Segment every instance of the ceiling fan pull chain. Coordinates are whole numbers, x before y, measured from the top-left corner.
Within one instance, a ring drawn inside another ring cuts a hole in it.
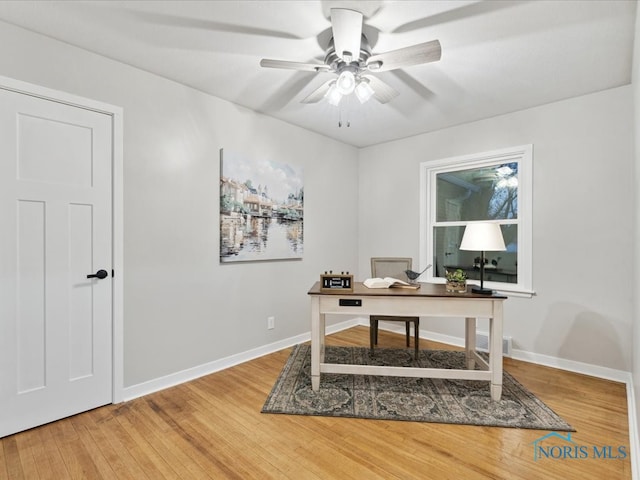
[[[342,116],[343,109],[339,109],[339,115],[338,126],[340,129],[343,125]],[[350,121],[347,114],[345,122],[345,125],[348,129],[350,126]]]

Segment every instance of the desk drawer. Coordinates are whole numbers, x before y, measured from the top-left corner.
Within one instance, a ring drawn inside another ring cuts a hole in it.
[[[324,295],[318,297],[320,313],[329,314],[374,315],[407,316],[428,316],[481,317],[489,318],[493,316],[493,301],[489,298],[485,299],[481,298],[433,297],[410,297],[354,296]]]

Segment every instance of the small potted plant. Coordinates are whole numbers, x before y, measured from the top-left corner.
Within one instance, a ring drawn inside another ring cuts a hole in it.
[[[452,270],[445,270],[446,284],[446,291],[452,293],[466,293],[467,287],[466,283],[467,279],[467,274],[461,269]]]

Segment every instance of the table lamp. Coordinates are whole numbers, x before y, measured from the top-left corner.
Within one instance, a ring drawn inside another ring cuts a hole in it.
[[[480,287],[473,287],[471,292],[488,295],[492,294],[492,290],[484,288],[485,251],[505,251],[506,249],[500,226],[498,223],[479,222],[477,223],[471,223],[466,226],[459,249],[467,251],[481,251],[480,276]]]

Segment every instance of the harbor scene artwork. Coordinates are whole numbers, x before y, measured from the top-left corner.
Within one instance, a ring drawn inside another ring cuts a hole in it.
[[[301,259],[303,255],[303,213],[304,195],[302,169],[301,167],[264,158],[253,158],[235,151],[220,150],[220,263],[274,260]]]

